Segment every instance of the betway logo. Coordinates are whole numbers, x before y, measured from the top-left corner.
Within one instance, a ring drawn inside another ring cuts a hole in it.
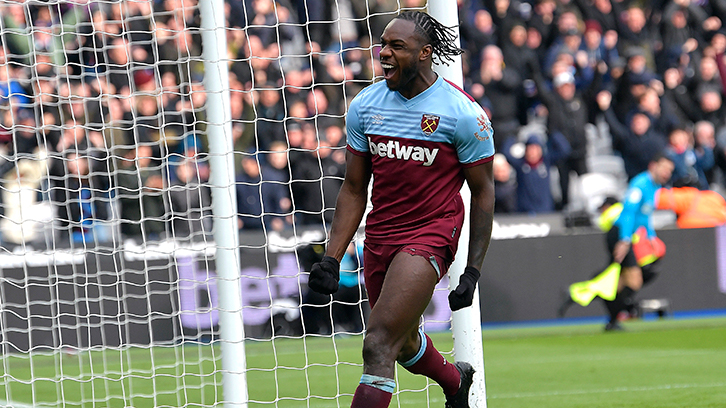
[[[372,154],[382,157],[387,157],[391,159],[408,160],[423,162],[423,166],[427,167],[432,165],[439,151],[439,148],[431,149],[425,147],[400,145],[399,141],[394,141],[390,140],[386,143],[375,143],[368,137],[369,147]]]

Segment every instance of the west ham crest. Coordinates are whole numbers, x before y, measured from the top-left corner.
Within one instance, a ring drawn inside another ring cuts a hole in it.
[[[477,117],[477,123],[479,128],[479,132],[475,132],[475,137],[480,141],[485,141],[489,139],[489,135],[491,132],[491,124],[487,117],[483,113]],[[480,134],[481,131],[484,134]]]
[[[428,114],[423,114],[421,121],[421,128],[424,134],[428,136],[435,132],[439,125],[440,117],[436,115]]]

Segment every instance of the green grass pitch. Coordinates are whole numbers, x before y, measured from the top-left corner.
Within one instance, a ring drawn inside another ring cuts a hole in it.
[[[602,326],[586,325],[483,330],[488,408],[634,407],[640,408],[726,407],[726,318],[711,319],[644,321],[626,323],[627,333],[602,333]],[[215,345],[191,344],[182,346],[49,354],[10,355],[0,359],[0,406],[31,407],[196,407],[221,405],[222,397],[219,350]],[[343,338],[278,339],[274,342],[247,342],[247,354],[250,407],[348,407],[361,373],[361,336]],[[442,407],[444,402],[440,388],[399,369],[395,396],[390,407]],[[439,349],[448,350],[452,348],[451,334],[441,333],[431,336]]]

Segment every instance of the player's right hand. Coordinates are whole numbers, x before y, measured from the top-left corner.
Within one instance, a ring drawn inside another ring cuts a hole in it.
[[[339,286],[339,263],[337,259],[326,255],[321,261],[316,263],[311,267],[308,285],[309,288],[314,291],[323,294],[332,294],[336,292]]]
[[[624,259],[628,253],[631,247],[631,243],[628,241],[621,240],[616,243],[613,252],[613,258],[616,263],[622,263]]]

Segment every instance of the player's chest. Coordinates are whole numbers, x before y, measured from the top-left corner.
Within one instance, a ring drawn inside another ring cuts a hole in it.
[[[440,113],[436,109],[411,111],[400,109],[393,109],[377,108],[372,105],[361,109],[360,120],[364,134],[384,135],[396,137],[437,142],[449,142],[453,138],[457,123],[457,118]]]

